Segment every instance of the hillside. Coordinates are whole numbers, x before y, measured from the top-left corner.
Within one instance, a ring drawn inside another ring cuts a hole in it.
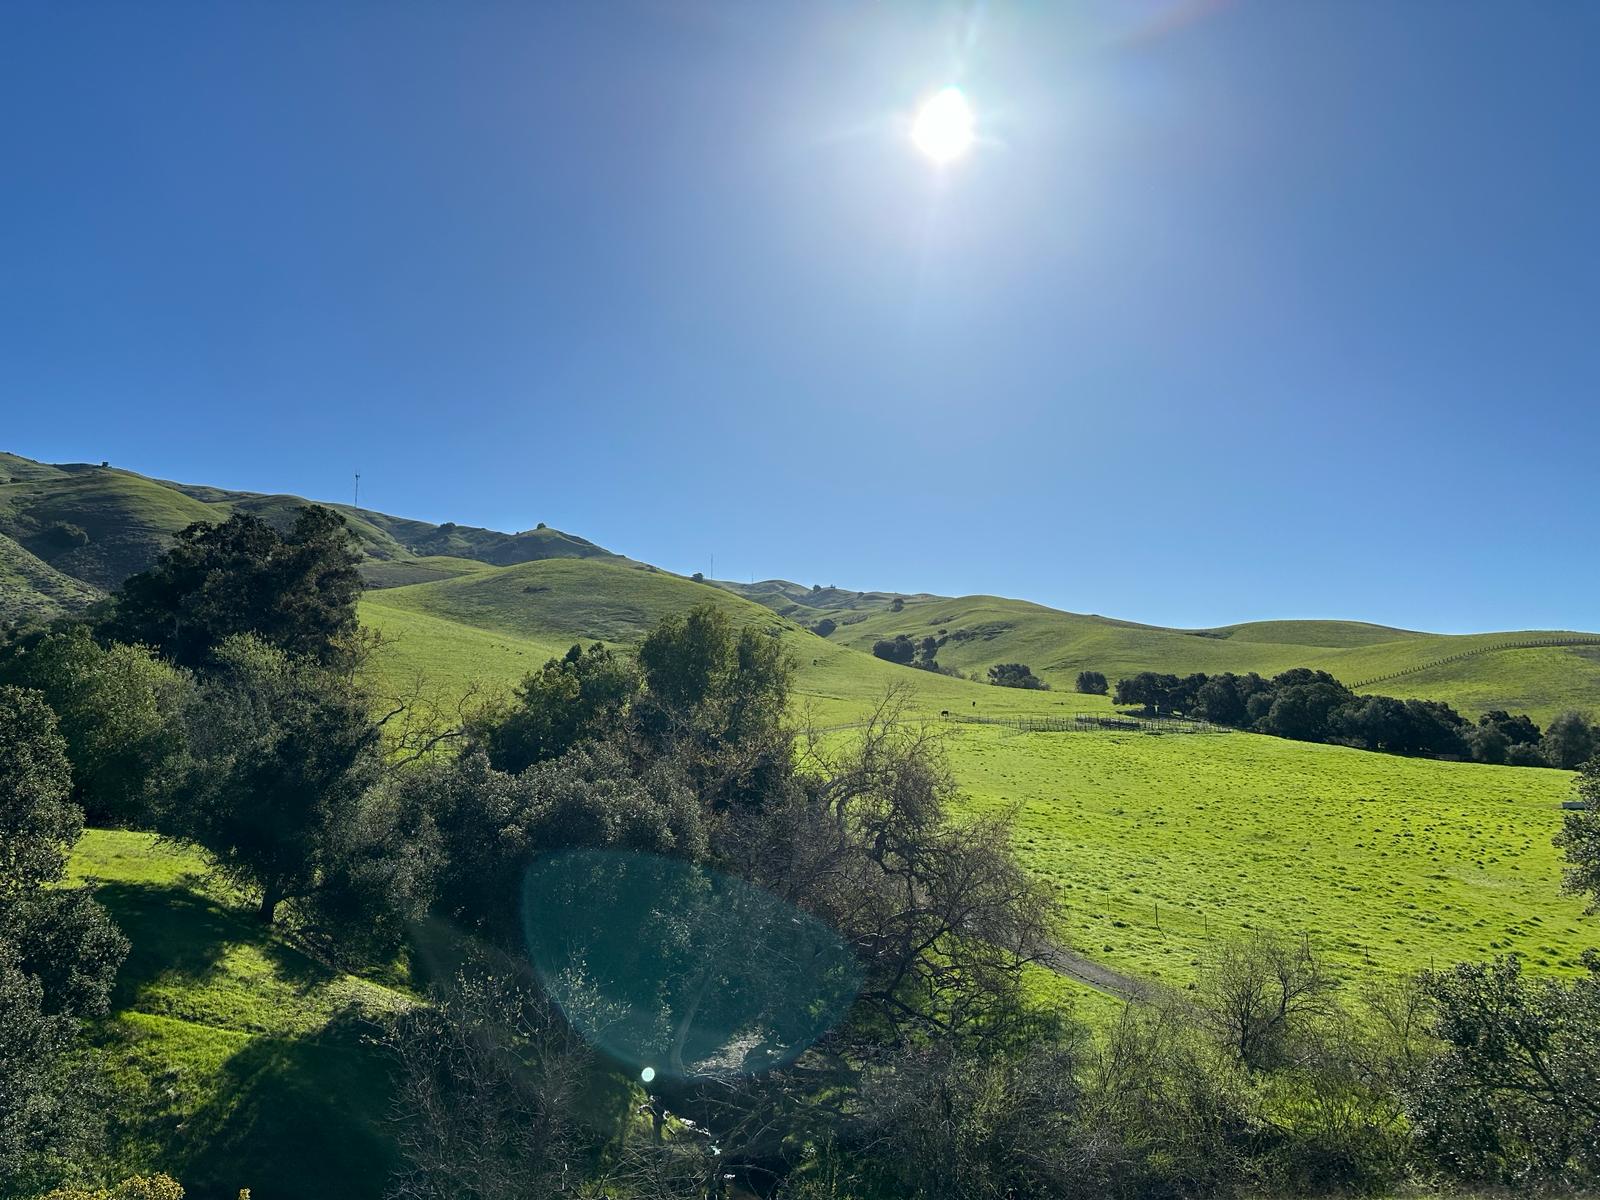
[[[84,464],[45,464],[8,454],[0,454],[0,532],[54,571],[101,591],[116,587],[125,577],[149,566],[179,530],[196,521],[223,521],[236,512],[250,512],[281,528],[291,523],[295,509],[309,502],[298,496],[259,494],[157,480],[127,470]],[[580,537],[544,527],[513,534],[447,523],[439,526],[331,502],[347,520],[381,586],[414,560],[441,555],[484,564],[505,564],[557,557],[612,557],[610,552]]]
[[[362,601],[362,620],[389,640],[376,665],[397,684],[420,673],[435,685],[457,690],[473,683],[507,687],[547,658],[582,640],[631,645],[663,617],[708,601],[722,607],[736,623],[767,629],[783,639],[798,667],[796,690],[819,724],[858,721],[891,686],[904,689],[914,711],[926,715],[957,709],[973,714],[1068,711],[1104,706],[1106,701],[1065,692],[1021,692],[893,665],[849,646],[821,638],[764,607],[720,589],[625,559],[549,560],[502,568],[476,568],[434,581],[369,591]]]
[[[110,1016],[96,1025],[95,1042],[105,1050],[115,1096],[106,1159],[121,1174],[162,1170],[181,1178],[195,1199],[233,1197],[244,1187],[261,1200],[378,1196],[395,1160],[385,1056],[372,1039],[374,1016],[411,1002],[389,987],[340,972],[309,956],[281,931],[264,929],[239,899],[204,878],[208,865],[191,850],[168,846],[141,832],[91,830],[76,844],[70,864],[73,881],[91,883],[132,945],[119,973]]]
[[[617,555],[576,535],[543,527],[514,534],[452,524],[434,525],[336,503],[364,551],[368,620],[398,638],[394,669],[424,668],[439,680],[514,680],[539,658],[583,638],[629,643],[663,615],[711,598],[745,621],[764,620],[788,640],[802,668],[802,689],[837,710],[896,679],[924,698],[926,709],[987,703],[1015,711],[1023,701],[955,680],[882,664],[869,655],[874,641],[902,634],[940,639],[939,664],[979,679],[998,662],[1027,662],[1055,691],[1024,694],[1028,706],[1059,708],[1087,702],[1067,699],[1079,670],[1100,670],[1113,679],[1142,671],[1275,673],[1297,665],[1326,669],[1356,689],[1446,700],[1470,715],[1495,707],[1528,712],[1542,722],[1565,708],[1600,709],[1600,635],[1557,630],[1441,635],[1345,621],[1269,621],[1198,630],[1162,628],[992,596],[947,597],[807,586],[783,580],[699,583]],[[45,619],[79,609],[155,559],[175,532],[192,522],[248,511],[282,527],[304,499],[161,481],[114,467],[46,464],[0,453],[0,620]]]
[[[1092,615],[1068,613],[1024,601],[988,596],[952,598],[808,589],[778,582],[719,585],[810,626],[825,618],[836,623],[829,640],[869,652],[875,641],[900,635],[942,638],[938,662],[965,672],[980,674],[996,662],[1024,662],[1056,689],[1071,689],[1079,670],[1101,670],[1112,680],[1146,670],[1178,674],[1255,671],[1268,675],[1299,665],[1327,670],[1356,689],[1446,700],[1470,715],[1495,707],[1529,712],[1542,721],[1567,708],[1600,709],[1600,635],[1569,631],[1518,631],[1464,635],[1441,635],[1342,621],[1270,621],[1199,630],[1161,628]],[[1568,642],[1563,645],[1528,645],[1534,642]]]

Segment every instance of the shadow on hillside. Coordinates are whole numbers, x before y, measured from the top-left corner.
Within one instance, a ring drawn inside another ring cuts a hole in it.
[[[118,974],[112,1005],[118,1009],[131,1007],[143,989],[157,979],[178,976],[198,981],[214,971],[229,945],[248,944],[259,948],[272,962],[279,976],[304,987],[328,978],[328,970],[280,941],[249,914],[229,909],[181,885],[116,882],[98,885],[95,894],[131,942],[129,954]]]
[[[356,1011],[346,1009],[314,1033],[294,1038],[255,1037],[230,1057],[219,1068],[215,1098],[186,1121],[179,1161],[170,1165],[182,1176],[191,1200],[232,1200],[242,1186],[250,1189],[253,1200],[359,1200],[380,1197],[398,1158],[387,1122],[392,1101],[389,1057],[373,1041],[374,1026]]]

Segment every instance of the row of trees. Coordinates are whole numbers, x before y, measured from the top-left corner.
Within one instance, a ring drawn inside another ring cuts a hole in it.
[[[1447,758],[1470,758],[1478,762],[1575,769],[1600,750],[1600,730],[1579,712],[1563,713],[1543,731],[1528,717],[1497,710],[1484,714],[1474,726],[1445,702],[1355,694],[1327,672],[1296,668],[1268,679],[1254,673],[1178,676],[1147,671],[1116,682],[1115,703],[1142,706],[1146,714],[1177,714],[1297,740],[1335,743],[1394,753]]]

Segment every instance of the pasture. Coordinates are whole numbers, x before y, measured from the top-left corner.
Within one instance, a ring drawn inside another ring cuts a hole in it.
[[[1573,784],[1570,773],[1409,759],[1238,733],[1213,737],[1024,733],[992,726],[954,726],[945,747],[957,777],[977,811],[1015,808],[1019,849],[1028,865],[1055,884],[1067,909],[1062,933],[1075,949],[1122,971],[1179,986],[1188,981],[1211,939],[1259,929],[1304,935],[1349,970],[1406,971],[1518,951],[1535,971],[1573,972],[1583,949],[1596,944],[1597,930],[1576,899],[1559,895],[1560,858],[1551,841]]]

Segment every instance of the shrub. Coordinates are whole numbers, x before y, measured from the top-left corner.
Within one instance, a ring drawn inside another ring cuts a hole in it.
[[[1083,694],[1104,695],[1108,693],[1108,679],[1102,672],[1086,670],[1079,673],[1076,680],[1076,691]]]
[[[64,522],[59,522],[50,526],[45,533],[44,541],[52,548],[64,552],[88,545],[91,539],[85,530],[75,524]]]
[[[164,1174],[132,1176],[108,1189],[63,1188],[54,1190],[44,1195],[40,1200],[183,1200],[185,1193],[179,1182]],[[247,1192],[241,1192],[240,1196],[247,1196]]]
[[[1049,690],[1048,684],[1034,675],[1027,664],[1015,663],[1002,663],[990,667],[988,674],[990,683],[997,686],[1036,690]]]

